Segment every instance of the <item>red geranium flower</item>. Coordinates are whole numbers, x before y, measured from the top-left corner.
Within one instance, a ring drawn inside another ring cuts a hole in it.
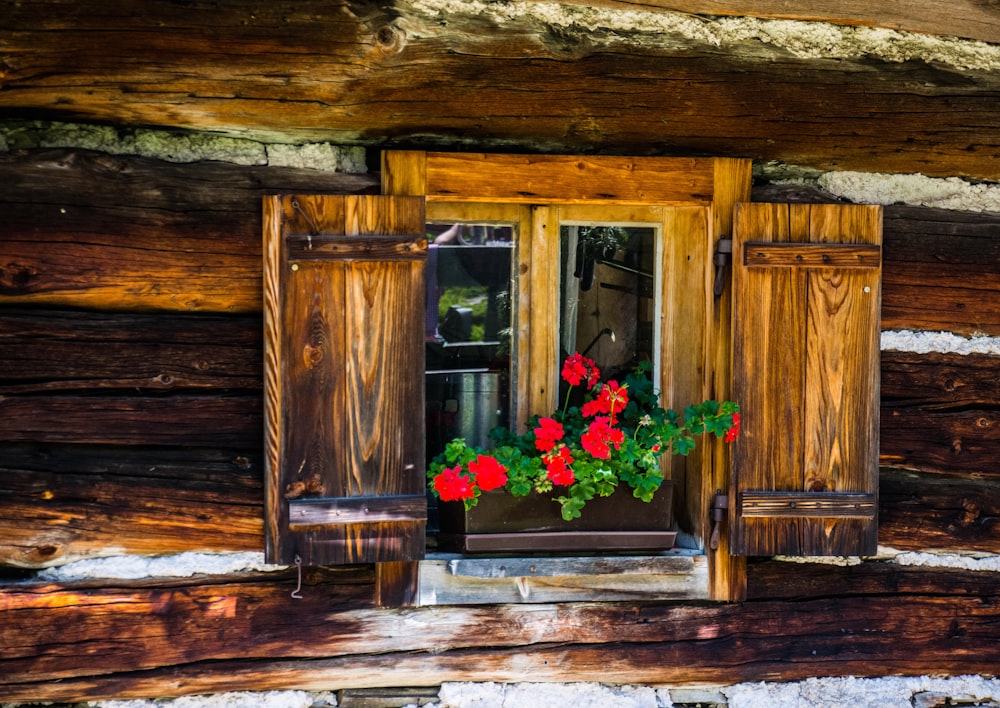
[[[475,491],[470,479],[466,476],[461,474],[462,468],[461,465],[452,468],[446,468],[433,479],[433,487],[443,501],[459,501],[475,497]]]
[[[594,361],[578,353],[574,353],[565,360],[562,370],[562,378],[573,386],[580,385],[585,379],[588,390],[594,386],[600,377],[600,373]]]
[[[608,381],[601,389],[597,398],[584,404],[581,412],[586,417],[594,416],[600,413],[609,414],[612,426],[616,421],[616,415],[622,411],[628,403],[629,399],[626,387],[620,386],[617,381]]]
[[[575,483],[575,476],[573,470],[568,466],[572,464],[573,459],[569,448],[563,446],[556,452],[543,456],[543,461],[546,467],[548,479],[554,484],[567,486]]]
[[[562,439],[564,435],[564,430],[562,424],[552,418],[540,418],[538,427],[534,430],[536,440],[535,441],[536,448],[543,452],[549,452],[554,448],[556,443]]]
[[[595,418],[581,438],[581,446],[596,459],[608,459],[610,455],[610,446],[613,445],[618,450],[624,439],[624,434],[621,430],[611,427],[607,418],[600,416]]]
[[[487,455],[479,455],[475,461],[469,463],[469,470],[474,476],[475,482],[481,491],[488,491],[502,487],[507,483],[507,468],[494,457]]]

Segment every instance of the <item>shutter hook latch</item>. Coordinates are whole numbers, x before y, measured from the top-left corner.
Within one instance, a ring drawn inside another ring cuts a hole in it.
[[[710,537],[709,545],[712,550],[717,550],[720,541],[721,531],[721,525],[725,518],[729,505],[729,501],[728,496],[721,493],[721,490],[717,490],[713,498],[711,509],[712,513],[712,531]]]
[[[301,594],[302,584],[302,559],[300,555],[296,554],[294,558],[294,562],[297,568],[297,586],[290,596],[295,599],[304,599]]]
[[[308,249],[312,251],[312,237],[319,234],[319,229],[316,224],[303,209],[297,199],[293,198],[291,202],[291,207],[301,215],[306,221],[310,227],[310,231],[307,235]]]
[[[720,298],[723,292],[725,285],[724,276],[725,268],[731,261],[731,255],[733,251],[733,243],[732,239],[723,237],[717,243],[714,255],[715,274],[714,287],[714,295],[716,299]]]

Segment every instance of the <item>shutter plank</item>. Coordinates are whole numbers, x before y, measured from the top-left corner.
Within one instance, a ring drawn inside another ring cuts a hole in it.
[[[788,415],[799,407],[797,402],[804,397],[801,389],[805,376],[800,367],[805,355],[805,336],[800,323],[805,320],[801,305],[804,300],[804,272],[791,270],[767,271],[745,270],[741,289],[734,294],[734,317],[751,336],[744,336],[739,329],[734,338],[734,363],[739,362],[743,368],[734,373],[735,385],[734,394],[741,407],[743,434],[733,453],[751,446],[757,451],[761,464],[739,464],[734,458],[734,468],[739,469],[741,483],[748,489],[778,489],[781,481],[795,476],[796,453],[802,446],[799,427],[789,424]],[[786,242],[791,238],[792,222],[798,210],[783,208],[778,205],[762,205],[753,224],[735,224],[738,229],[753,229],[753,239],[767,235],[777,242]],[[796,402],[780,415],[786,435],[761,435],[774,413],[772,402],[783,400]],[[735,242],[735,262],[741,262],[743,247],[742,242]],[[740,386],[740,381],[755,381],[754,387]],[[775,361],[783,362],[781,366],[774,366]]]
[[[809,272],[806,368],[805,431],[805,490],[813,492],[844,490],[864,490],[869,488],[872,469],[877,469],[877,443],[878,400],[871,392],[878,392],[879,270],[869,268],[830,268],[822,267]],[[880,229],[866,218],[874,209],[837,205],[815,205],[811,208],[811,241],[829,242],[841,239],[880,239]]]
[[[875,553],[878,425],[878,334],[881,227],[881,208],[852,205],[741,204],[737,206],[734,245],[736,269],[734,279],[734,391],[742,409],[743,435],[736,444],[730,494],[734,552],[743,555],[854,555]]]
[[[279,261],[277,268],[265,263],[265,276],[279,284],[265,283],[266,363],[270,370],[265,374],[268,435],[268,559],[289,564],[298,556],[307,565],[408,561],[423,557],[425,543],[424,448],[422,420],[423,400],[423,268],[426,252],[422,198],[367,196],[283,197],[269,208],[282,214],[280,227],[269,227],[266,240],[280,239],[278,248],[265,244],[265,256]]]

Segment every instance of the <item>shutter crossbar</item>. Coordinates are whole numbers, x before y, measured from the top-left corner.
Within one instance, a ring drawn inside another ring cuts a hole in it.
[[[290,500],[289,505],[289,526],[292,531],[302,530],[308,527],[366,523],[375,523],[409,521],[425,521],[427,517],[425,495],[397,495],[384,497],[359,497],[304,499]]]
[[[748,267],[834,268],[869,269],[878,269],[881,264],[881,247],[877,245],[848,243],[795,243],[749,242],[744,246],[744,264]]]
[[[313,236],[307,235],[292,235],[285,238],[289,261],[322,261],[346,259],[351,260],[409,260],[425,258],[427,251],[427,243],[425,235],[367,235],[363,236],[322,234]]]
[[[816,517],[839,518],[874,518],[876,511],[876,498],[874,494],[858,493],[821,492],[815,493],[793,492],[745,491],[740,493],[740,511],[744,517]]]

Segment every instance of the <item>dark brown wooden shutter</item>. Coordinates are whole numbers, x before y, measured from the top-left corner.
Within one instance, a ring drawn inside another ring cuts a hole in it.
[[[742,409],[742,435],[734,445],[730,493],[731,547],[735,555],[864,555],[876,552],[879,407],[879,332],[881,261],[881,207],[852,205],[738,204],[734,216],[734,394]]]
[[[426,254],[422,197],[348,196],[284,196],[265,199],[264,265],[265,269],[266,546],[268,562],[293,563],[297,557],[306,565],[406,561],[424,557],[426,516],[423,407],[424,266]]]

